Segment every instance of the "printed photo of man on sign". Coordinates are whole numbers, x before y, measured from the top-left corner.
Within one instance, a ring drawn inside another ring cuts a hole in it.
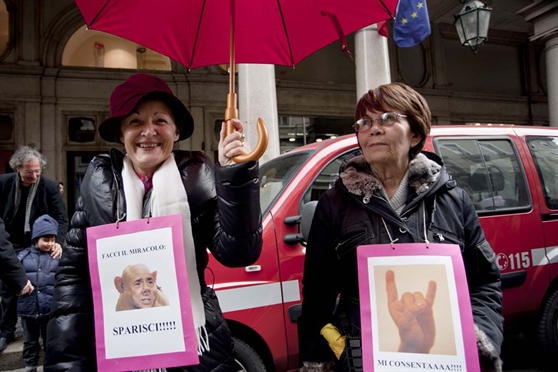
[[[192,365],[197,363],[196,331],[194,327],[183,246],[181,217],[176,215],[142,220],[121,222],[116,229],[116,224],[98,226],[87,230],[88,242],[93,249],[89,251],[91,279],[94,301],[96,344],[99,370],[120,371],[168,367],[183,365],[190,359]]]
[[[150,272],[146,265],[140,264],[128,265],[124,270],[121,276],[115,277],[114,282],[117,291],[120,293],[116,307],[116,311],[120,311],[142,309],[169,305],[168,299],[160,287],[156,285],[157,277],[157,271]]]

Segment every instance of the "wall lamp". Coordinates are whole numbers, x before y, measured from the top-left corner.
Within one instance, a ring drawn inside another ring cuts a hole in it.
[[[476,54],[481,45],[486,41],[488,32],[492,8],[480,1],[476,0],[466,1],[468,0],[459,0],[465,4],[459,13],[455,15],[455,19],[454,23],[462,45],[470,47],[475,54]]]

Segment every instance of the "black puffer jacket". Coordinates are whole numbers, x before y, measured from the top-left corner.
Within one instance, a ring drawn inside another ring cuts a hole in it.
[[[48,317],[50,312],[53,290],[55,282],[55,273],[58,267],[59,260],[51,257],[49,252],[45,252],[34,246],[21,251],[18,257],[26,272],[27,277],[31,282],[35,289],[31,294],[19,297],[17,304],[17,313],[19,317],[37,318]]]
[[[214,173],[213,165],[203,153],[177,151],[174,156],[188,196],[190,208],[197,264],[206,316],[206,328],[210,336],[209,342],[211,349],[200,357],[200,365],[178,370],[197,371],[217,371],[221,372],[234,370],[233,347],[230,332],[223,318],[214,292],[206,286],[203,274],[208,262],[207,246],[218,261],[227,266],[236,267],[250,265],[258,259],[262,244],[261,214],[259,200],[258,163],[252,162],[226,167],[217,166]],[[67,237],[67,244],[59,265],[47,334],[48,346],[45,358],[45,371],[95,371],[96,365],[92,296],[89,272],[85,228],[115,222],[126,212],[122,178],[123,154],[113,148],[109,156],[98,156],[91,161],[82,185],[80,198]]]
[[[339,324],[333,313],[338,293],[340,297],[339,311],[345,313],[353,336],[360,336],[360,319],[356,247],[365,244],[382,244],[391,243],[381,218],[385,221],[393,240],[399,239],[397,243],[425,242],[426,233],[430,242],[459,243],[464,261],[472,305],[477,341],[482,360],[498,370],[500,363],[499,357],[503,336],[503,318],[501,314],[502,299],[499,270],[494,259],[494,253],[486,240],[475,210],[467,194],[455,185],[441,165],[441,160],[434,154],[423,152],[410,162],[408,174],[408,196],[406,204],[400,215],[396,213],[379,191],[381,184],[362,155],[350,160],[333,188],[324,194],[318,203],[310,233],[304,267],[302,315],[299,319],[300,362],[319,362],[336,359],[320,332],[321,328],[328,323]]]

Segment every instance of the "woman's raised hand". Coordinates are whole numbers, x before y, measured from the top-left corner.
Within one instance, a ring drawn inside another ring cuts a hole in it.
[[[218,147],[218,159],[221,166],[236,164],[233,159],[235,156],[248,154],[250,150],[244,140],[245,136],[243,132],[243,125],[241,121],[237,119],[232,119],[231,122],[235,129],[235,131],[227,136],[226,137],[225,131],[226,125],[223,121],[220,133],[220,139]]]

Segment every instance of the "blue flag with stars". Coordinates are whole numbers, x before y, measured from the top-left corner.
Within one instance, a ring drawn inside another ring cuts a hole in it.
[[[394,42],[400,47],[411,47],[417,45],[430,35],[431,31],[427,7],[426,0],[400,0],[397,8],[393,31],[394,33]]]

